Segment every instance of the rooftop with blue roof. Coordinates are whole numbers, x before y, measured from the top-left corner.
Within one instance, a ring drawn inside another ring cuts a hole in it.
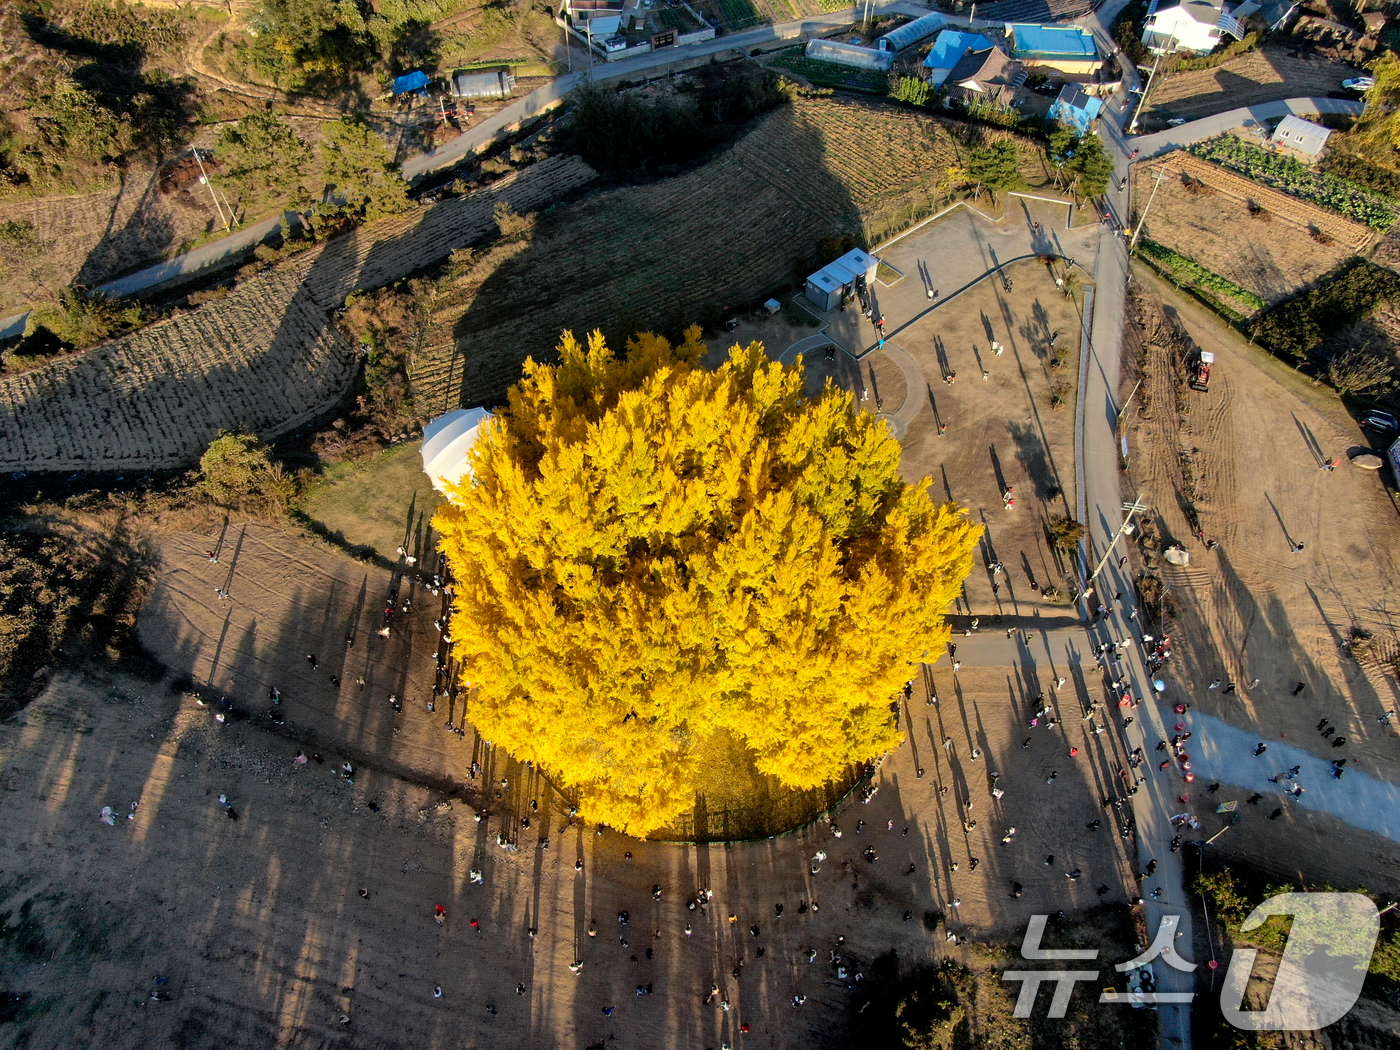
[[[1060,59],[1093,60],[1098,56],[1097,46],[1092,34],[1076,26],[1021,24],[1007,24],[1006,32],[1012,43],[1012,56],[1019,59],[1052,58]]]

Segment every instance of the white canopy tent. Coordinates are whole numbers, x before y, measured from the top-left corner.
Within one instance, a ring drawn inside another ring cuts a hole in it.
[[[436,490],[445,493],[449,485],[457,484],[469,473],[468,454],[476,441],[480,425],[492,416],[482,408],[455,410],[435,418],[426,425],[423,432],[422,449],[424,472],[429,475]]]

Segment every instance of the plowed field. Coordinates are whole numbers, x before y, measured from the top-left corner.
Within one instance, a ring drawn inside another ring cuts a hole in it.
[[[1272,303],[1305,286],[1375,240],[1374,232],[1324,209],[1230,173],[1216,165],[1175,152],[1164,165],[1135,167],[1135,199],[1144,203],[1152,191],[1155,173],[1163,166],[1170,171],[1159,187],[1144,229],[1146,235]],[[1207,186],[1208,192],[1193,193],[1184,186],[1179,175],[1184,170]],[[1251,198],[1267,210],[1268,220],[1251,217],[1244,201]],[[1308,232],[1309,225],[1324,230],[1335,239],[1329,244],[1318,243]]]
[[[539,164],[486,190],[351,232],[245,283],[224,298],[156,324],[83,354],[0,381],[0,470],[134,470],[190,465],[218,430],[242,424],[270,438],[297,428],[334,405],[343,395],[358,366],[351,348],[329,323],[329,313],[352,291],[384,285],[419,270],[490,231],[495,203],[505,200],[521,211],[532,210],[594,177],[592,170],[577,160],[560,158]]]
[[[1317,57],[1293,57],[1284,49],[1265,48],[1236,57],[1215,68],[1174,73],[1153,88],[1144,117],[1155,116],[1159,120],[1177,116],[1193,119],[1236,108],[1285,98],[1323,96],[1340,88],[1343,79],[1360,74],[1358,70]]]

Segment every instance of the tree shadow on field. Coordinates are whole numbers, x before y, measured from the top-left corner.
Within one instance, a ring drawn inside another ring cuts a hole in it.
[[[127,181],[124,172],[122,192],[113,201],[102,236],[89,252],[73,281],[77,285],[89,288],[118,276],[124,271],[162,257],[174,242],[175,230],[169,207],[162,199],[159,190],[160,175],[158,167],[150,175],[140,194],[140,199],[122,227],[116,228],[117,216],[122,200],[133,188]]]
[[[581,342],[594,329],[603,331],[615,353],[625,353],[625,339],[641,330],[655,331],[674,341],[703,314],[739,317],[774,295],[785,302],[817,266],[818,240],[860,233],[860,214],[849,191],[825,164],[825,134],[788,104],[752,121],[739,137],[717,150],[701,166],[653,182],[600,192],[538,219],[525,246],[490,270],[453,328],[458,405],[495,405],[520,377],[524,358],[553,362],[561,333],[570,329]],[[768,356],[776,359],[787,347],[771,345]]]

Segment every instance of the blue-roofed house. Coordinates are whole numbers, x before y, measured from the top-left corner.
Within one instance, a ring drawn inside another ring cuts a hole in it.
[[[415,92],[424,94],[430,78],[421,69],[395,78],[392,82],[392,94],[396,96]]]
[[[1065,25],[1043,25],[1007,23],[1004,31],[1011,45],[1011,56],[1029,67],[1050,68],[1067,75],[1082,78],[1098,72],[1102,65],[1096,42],[1092,34],[1077,26]]]
[[[1089,95],[1077,84],[1067,83],[1062,88],[1055,102],[1048,113],[1049,119],[1057,121],[1076,130],[1079,134],[1086,134],[1104,105],[1101,99]]]
[[[932,47],[923,65],[930,70],[928,81],[931,87],[935,89],[942,87],[953,69],[968,51],[980,51],[994,46],[990,40],[981,34],[945,28],[935,39]]]

